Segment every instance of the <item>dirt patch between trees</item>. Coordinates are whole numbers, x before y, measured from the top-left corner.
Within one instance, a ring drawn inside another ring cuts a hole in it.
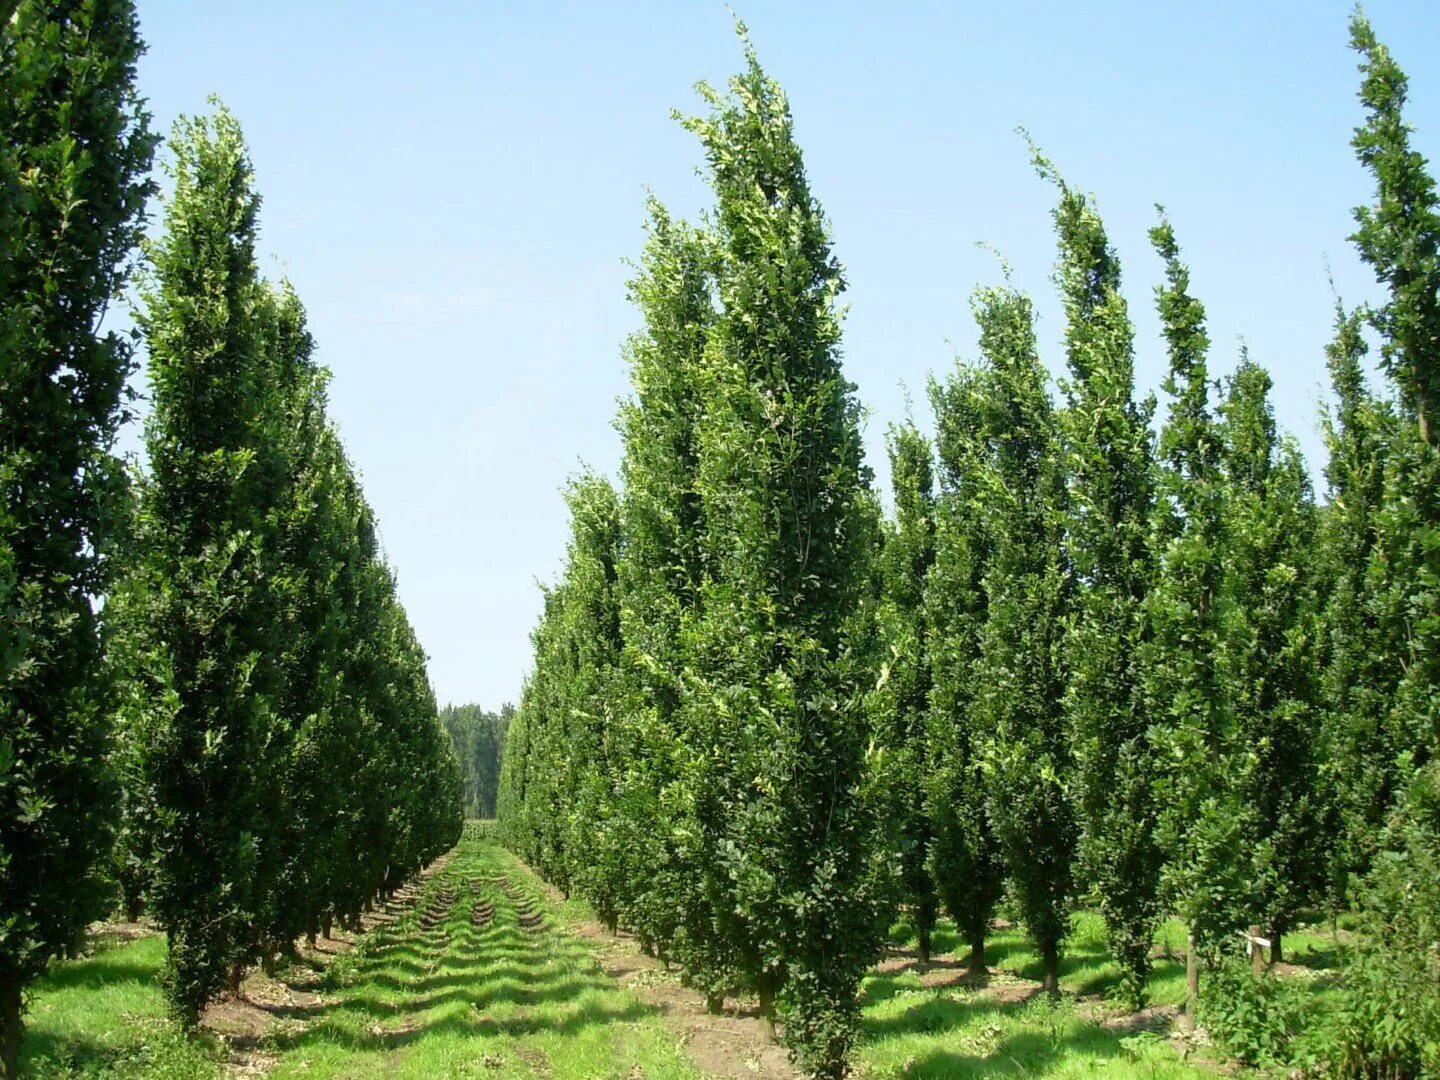
[[[703,994],[682,984],[678,972],[642,952],[633,936],[623,931],[613,935],[593,919],[566,923],[570,931],[593,945],[593,955],[603,970],[644,1003],[656,1008],[697,1068],[708,1076],[737,1080],[759,1077],[797,1080],[802,1075],[792,1067],[785,1048],[767,1041],[761,1032],[754,1000],[729,998],[721,1014],[709,1014]]]

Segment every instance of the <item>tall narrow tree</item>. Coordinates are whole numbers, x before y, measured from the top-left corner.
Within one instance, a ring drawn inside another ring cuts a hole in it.
[[[1433,415],[1440,406],[1440,204],[1426,159],[1409,145],[1409,129],[1402,116],[1407,94],[1407,78],[1360,14],[1351,21],[1352,46],[1363,55],[1361,98],[1369,115],[1353,139],[1358,158],[1376,179],[1376,203],[1356,209],[1358,228],[1352,240],[1388,294],[1384,303],[1370,311],[1370,322],[1381,338],[1380,364],[1398,390],[1401,424],[1387,463],[1385,508],[1378,526],[1385,552],[1378,566],[1391,576],[1378,584],[1393,640],[1405,655],[1394,714],[1399,749],[1411,752],[1416,766],[1433,756],[1440,736],[1440,655],[1427,645],[1432,634],[1440,633],[1440,541],[1440,430]]]
[[[697,488],[699,400],[704,351],[714,312],[711,244],[704,232],[673,218],[657,200],[651,199],[647,243],[629,292],[645,323],[626,349],[634,395],[621,409],[617,424],[624,442],[621,551],[616,571],[624,652],[623,683],[632,744],[617,753],[618,849],[627,858],[631,892],[625,918],[646,946],[679,960],[687,977],[717,1008],[735,977],[728,942],[715,932],[714,914],[700,874],[714,793],[694,783],[684,719],[683,707],[689,688],[688,630],[695,623],[706,569],[700,539],[702,512]]]
[[[613,801],[614,778],[622,763],[627,740],[618,716],[616,686],[621,655],[620,615],[616,593],[616,567],[620,543],[619,497],[607,479],[586,475],[573,483],[566,497],[571,508],[573,536],[565,578],[562,635],[565,710],[559,732],[566,750],[560,758],[565,811],[562,821],[566,879],[595,905],[604,920],[613,926],[629,893],[623,849],[606,825],[616,816]]]
[[[985,736],[983,756],[988,806],[1008,882],[1020,916],[1042,959],[1045,989],[1058,993],[1060,955],[1074,899],[1072,869],[1077,838],[1069,788],[1072,763],[1064,720],[1063,628],[1069,589],[1060,540],[1064,502],[1064,482],[1055,415],[1035,341],[1033,308],[1028,298],[1009,286],[978,291],[974,303],[989,383],[983,429],[989,457],[981,473],[992,552],[985,580],[988,610],[980,635],[978,713]]]
[[[105,766],[108,702],[102,686],[100,633],[92,600],[104,591],[122,504],[124,475],[112,450],[134,347],[127,335],[101,329],[107,309],[124,287],[152,188],[147,176],[154,144],[135,84],[135,66],[143,50],[133,5],[125,0],[0,4],[0,1076],[16,1076],[24,988],[52,958],[78,948],[85,924],[101,913],[116,795]]]
[[[858,403],[841,370],[836,299],[844,284],[821,209],[810,190],[785,96],[746,43],[746,70],[732,80],[729,96],[701,85],[711,113],[684,121],[705,147],[713,193],[718,315],[706,342],[698,482],[705,523],[702,544],[713,565],[695,635],[706,681],[689,711],[693,745],[712,760],[708,776],[723,806],[706,887],[715,891],[720,930],[731,943],[768,1019],[779,1005],[787,1043],[803,1068],[818,1076],[841,1076],[856,1035],[859,982],[880,945],[881,909],[874,837],[878,823],[870,787],[864,686],[873,616],[865,589],[874,524],[862,462]]]
[[[139,733],[146,798],[156,807],[154,910],[171,944],[165,985],[181,1022],[194,1025],[200,1009],[255,953],[264,891],[257,884],[265,810],[277,780],[266,767],[278,680],[277,611],[265,540],[283,484],[283,461],[268,436],[275,395],[264,332],[271,295],[257,278],[254,256],[257,198],[240,126],[222,107],[210,119],[181,119],[172,138],[174,190],[166,204],[166,231],[148,252],[154,268],[140,320],[148,343],[154,408],[145,433],[151,468],[142,489],[131,588],[141,593],[144,640],[131,648],[154,708]]]
[[[1377,531],[1384,489],[1386,449],[1394,419],[1393,408],[1368,388],[1362,363],[1366,354],[1362,312],[1337,308],[1335,338],[1327,348],[1327,365],[1336,406],[1324,419],[1329,460],[1325,470],[1329,495],[1321,520],[1320,546],[1328,588],[1323,615],[1323,785],[1328,809],[1328,889],[1332,911],[1347,905],[1349,884],[1371,864],[1385,819],[1396,793],[1394,766],[1399,751],[1387,720],[1395,679],[1394,666],[1389,662],[1373,593],[1372,563],[1377,553]]]
[[[1433,946],[1440,921],[1440,642],[1440,431],[1435,414],[1440,404],[1440,205],[1426,159],[1410,145],[1410,130],[1404,119],[1408,80],[1360,12],[1351,21],[1351,45],[1361,56],[1361,100],[1368,115],[1352,141],[1360,161],[1376,181],[1374,202],[1355,211],[1359,228],[1352,239],[1388,295],[1369,315],[1381,341],[1380,364],[1398,391],[1397,419],[1386,449],[1384,492],[1376,523],[1376,554],[1370,564],[1369,585],[1388,656],[1401,670],[1384,726],[1386,738],[1398,752],[1390,763],[1394,803],[1369,873],[1357,889],[1363,937],[1346,973],[1349,991],[1341,1013],[1338,1068],[1351,1075],[1427,1075],[1440,1069],[1440,1008],[1433,990],[1440,975],[1440,958]]]
[[[1083,874],[1098,895],[1112,951],[1124,973],[1124,992],[1134,1007],[1142,1006],[1154,928],[1160,913],[1158,898],[1160,854],[1154,835],[1153,749],[1147,737],[1149,718],[1143,698],[1140,658],[1148,634],[1144,606],[1152,571],[1148,531],[1154,503],[1153,401],[1135,402],[1133,327],[1121,290],[1120,266],[1092,200],[1064,183],[1048,160],[1036,155],[1036,166],[1059,187],[1060,201],[1054,215],[1061,253],[1055,277],[1065,304],[1068,380],[1063,384],[1067,405],[1059,415],[1069,483],[1064,545],[1074,572],[1076,594],[1065,642],[1068,670],[1066,710],[1075,761],[1076,804]]]
[[[968,949],[969,974],[977,979],[985,973],[985,943],[994,909],[1003,892],[1003,867],[987,808],[987,779],[982,765],[986,731],[980,712],[980,637],[987,615],[986,580],[993,547],[986,514],[986,379],[982,370],[961,365],[946,382],[931,381],[930,396],[936,420],[939,487],[935,510],[935,557],[928,576],[925,603],[927,646],[932,685],[928,726],[932,771],[925,792],[933,836],[927,862],[938,893]]]
[[[925,796],[932,769],[928,724],[931,684],[924,601],[928,577],[935,558],[935,516],[931,446],[911,420],[890,430],[887,439],[895,506],[893,522],[888,525],[881,560],[882,675],[876,697],[879,735],[890,756],[887,772],[899,845],[903,894],[913,913],[921,965],[929,962],[939,898],[930,869],[932,826]]]
[[[1160,468],[1152,543],[1158,564],[1146,604],[1151,637],[1144,650],[1144,691],[1157,760],[1157,835],[1167,860],[1162,872],[1162,893],[1188,928],[1186,1023],[1193,1024],[1198,1001],[1201,954],[1212,952],[1231,927],[1235,900],[1247,887],[1234,854],[1243,842],[1244,823],[1228,795],[1226,757],[1232,746],[1232,723],[1218,658],[1221,651],[1224,536],[1220,438],[1209,406],[1208,339],[1203,305],[1190,294],[1190,277],[1167,219],[1149,234],[1165,265],[1166,282],[1157,288],[1158,307],[1169,350],[1169,367],[1164,387],[1171,398],[1159,445]]]
[[[1312,568],[1317,523],[1308,472],[1294,440],[1278,437],[1269,398],[1271,376],[1246,355],[1228,381],[1220,425],[1226,520],[1226,622],[1223,634],[1224,678],[1235,717],[1236,754],[1230,779],[1250,828],[1245,849],[1250,865],[1249,921],[1269,930],[1272,959],[1280,955],[1282,934],[1292,927],[1299,911],[1323,893],[1324,868],[1317,749],[1320,739],[1316,678],[1318,663],[1316,584]]]

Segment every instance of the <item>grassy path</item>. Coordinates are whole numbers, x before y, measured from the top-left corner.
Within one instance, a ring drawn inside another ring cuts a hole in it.
[[[654,1010],[607,979],[582,942],[557,926],[534,881],[494,844],[468,841],[414,893],[414,905],[392,923],[375,927],[353,950],[334,959],[312,985],[318,1000],[304,1002],[284,1026],[262,1038],[263,1064],[273,1077],[434,1077],[457,1076],[592,1078],[615,1076],[686,1078],[697,1076]],[[291,986],[307,990],[302,973],[291,971]]]
[[[166,1018],[156,980],[165,952],[160,936],[103,935],[87,959],[59,965],[36,987],[22,1057],[28,1076],[190,1079],[251,1074],[280,1078],[465,1077],[649,1080],[789,1075],[780,1053],[758,1049],[751,1002],[733,1002],[726,1016],[708,1017],[699,998],[627,941],[603,934],[580,903],[557,903],[524,867],[492,841],[469,838],[399,897],[395,909],[366,918],[368,932],[350,942],[327,942],[271,980],[257,973],[247,980],[243,999],[219,1003],[207,1013],[201,1039],[183,1040]],[[1158,961],[1155,1008],[1136,1018],[1110,1012],[1099,996],[1113,979],[1096,920],[1085,915],[1069,943],[1060,1000],[1035,994],[1038,965],[1018,931],[1002,927],[991,939],[989,984],[977,990],[962,981],[963,969],[944,958],[920,972],[906,949],[906,927],[897,926],[898,944],[865,982],[856,1074],[865,1078],[986,1076],[1187,1078],[1214,1076],[1163,1035],[1182,989],[1180,960]],[[1326,944],[1293,939],[1297,959]]]
[[[154,935],[130,942],[100,940],[92,957],[60,966],[35,988],[24,1052],[27,1076],[186,1078],[239,1074],[316,1078],[550,1077],[560,1080],[605,1078],[691,1080],[700,1076],[661,1019],[659,1010],[619,987],[596,963],[587,944],[560,927],[534,878],[494,843],[467,840],[434,872],[405,896],[396,913],[379,914],[352,947],[284,968],[275,981],[256,974],[246,981],[246,1001],[221,1003],[206,1014],[206,1036],[193,1045],[178,1037],[166,1020],[156,979],[164,954],[163,938]]]

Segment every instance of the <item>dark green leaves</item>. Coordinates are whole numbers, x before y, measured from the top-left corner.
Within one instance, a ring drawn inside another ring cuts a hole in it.
[[[125,477],[111,445],[122,416],[122,387],[132,368],[132,344],[118,333],[97,331],[102,312],[119,298],[144,221],[154,140],[133,80],[142,48],[131,4],[107,0],[6,5],[0,25],[0,725],[6,733],[5,768],[0,771],[0,1073],[15,1075],[21,990],[50,960],[77,948],[85,924],[102,913],[107,891],[101,877],[113,822],[115,790],[105,762],[108,735],[100,635],[91,601],[110,581],[110,558],[123,527]]]

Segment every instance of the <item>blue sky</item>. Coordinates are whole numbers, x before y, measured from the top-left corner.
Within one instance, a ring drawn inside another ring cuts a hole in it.
[[[332,381],[332,410],[363,478],[441,701],[514,701],[530,661],[528,635],[541,605],[537,584],[559,571],[568,527],[559,488],[583,462],[613,474],[621,451],[611,420],[627,385],[619,348],[637,321],[625,298],[626,260],[639,254],[646,188],[686,215],[706,204],[697,144],[669,116],[696,107],[695,80],[722,82],[741,63],[723,3],[521,4],[138,0],[148,52],[140,81],[161,130],[217,93],[245,125],[260,187],[263,270],[296,283]],[[926,377],[975,352],[967,295],[1000,274],[979,240],[1000,249],[1037,303],[1048,364],[1059,373],[1063,325],[1051,283],[1053,190],[1033,174],[1015,126],[1023,124],[1072,184],[1094,192],[1126,271],[1142,391],[1157,387],[1165,361],[1151,303],[1160,268],[1144,237],[1158,200],[1167,206],[1210,316],[1213,372],[1229,371],[1242,339],[1275,376],[1278,421],[1300,440],[1315,472],[1323,462],[1317,419],[1333,305],[1326,264],[1347,301],[1372,298],[1375,287],[1344,239],[1369,187],[1347,144],[1360,114],[1345,2],[1101,3],[740,3],[765,67],[787,88],[814,190],[831,217],[835,247],[849,274],[844,362],[869,412],[866,447],[884,483],[884,427],[904,415],[906,386],[924,423]],[[1421,149],[1440,149],[1440,3],[1372,0],[1366,11],[1411,77],[1411,117]]]

